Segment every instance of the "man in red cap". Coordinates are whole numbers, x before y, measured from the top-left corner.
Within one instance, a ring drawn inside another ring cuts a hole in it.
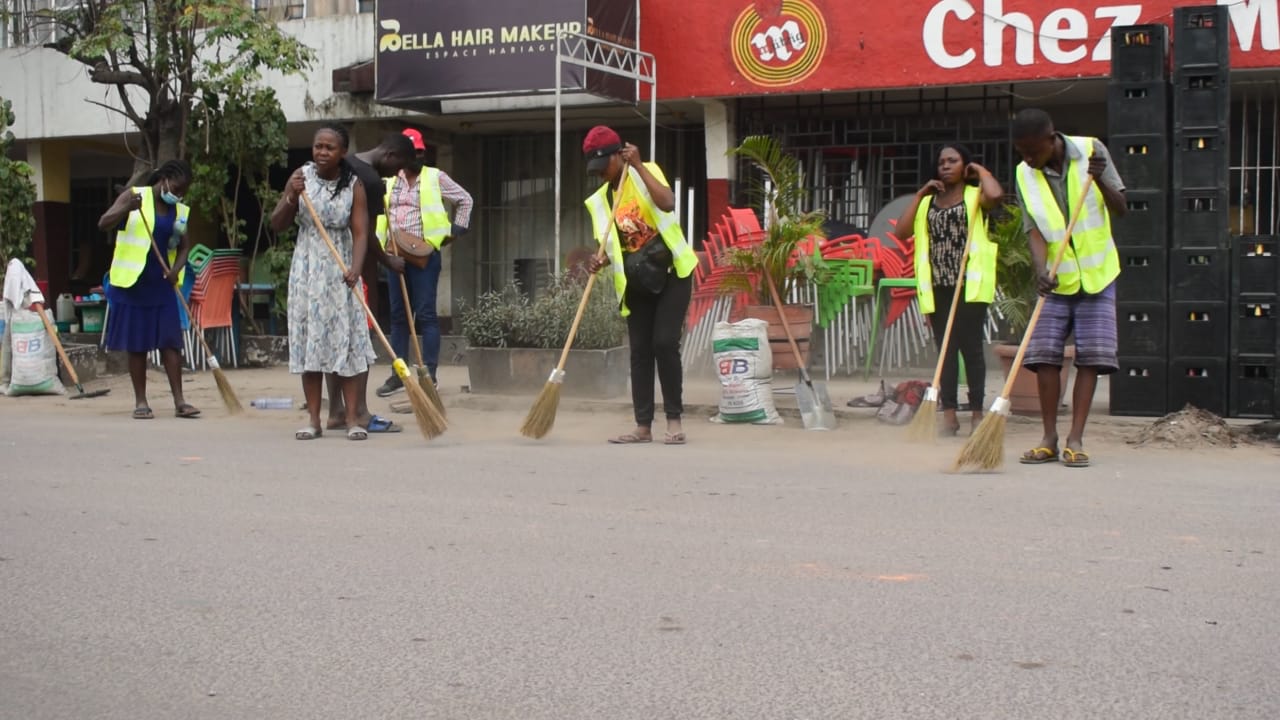
[[[598,175],[605,183],[584,202],[591,216],[594,237],[603,247],[605,256],[594,255],[586,267],[591,273],[611,264],[613,282],[622,315],[626,317],[631,351],[631,381],[636,429],[608,440],[617,444],[652,442],[655,365],[661,383],[666,421],[665,444],[678,445],[687,441],[682,428],[682,368],[680,350],[684,319],[691,299],[693,271],[698,262],[674,215],[675,199],[658,164],[642,162],[638,148],[622,141],[617,132],[602,125],[589,130],[582,146],[589,174]]]
[[[411,312],[421,345],[421,355],[432,382],[436,382],[441,336],[436,307],[442,248],[468,230],[474,200],[468,192],[441,170],[425,166],[422,161],[425,144],[419,131],[410,128],[403,131],[418,152],[418,157],[397,175],[386,179],[384,199],[385,213],[377,219],[376,234],[381,243],[395,242],[397,250],[406,262],[403,275],[387,274],[391,327],[390,342],[398,357],[407,358],[410,339],[408,317]],[[380,397],[386,397],[403,390],[402,380],[393,373],[375,392]],[[407,308],[402,292],[397,291],[402,276],[410,299]],[[446,203],[453,208],[452,218]]]
[[[426,146],[421,132],[412,128],[406,128],[401,133],[411,141],[415,150],[417,158],[419,162],[425,162],[425,154]]]

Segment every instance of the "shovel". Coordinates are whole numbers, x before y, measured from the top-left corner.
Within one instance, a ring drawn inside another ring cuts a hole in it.
[[[764,278],[778,312],[798,366],[801,380],[795,387],[795,394],[803,423],[806,430],[831,430],[835,428],[836,420],[826,385],[822,383],[814,383],[810,377],[789,324],[786,320],[782,302],[767,269],[764,269]]]
[[[37,313],[41,319],[70,378],[79,393],[70,397],[71,400],[93,398],[103,396],[109,393],[111,389],[103,389],[86,392],[80,382],[73,366],[66,354],[58,336],[56,329],[49,321],[40,303],[32,303],[31,309]]]

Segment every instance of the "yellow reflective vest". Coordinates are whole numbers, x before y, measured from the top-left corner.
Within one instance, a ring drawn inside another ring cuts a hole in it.
[[[971,249],[964,271],[964,302],[990,303],[994,300],[998,249],[995,243],[990,241],[983,211],[980,206],[981,190],[978,186],[965,186],[963,200],[966,211],[966,223],[973,223]],[[927,202],[922,202],[917,209],[913,229],[915,240],[915,273],[917,281],[917,297],[921,313],[930,315],[935,310],[930,253],[931,240],[927,220],[928,212],[937,196],[931,196]]]
[[[608,198],[610,185],[606,182],[584,202],[591,218],[594,239],[605,245],[606,254],[610,261],[615,291],[618,298],[621,315],[625,317],[631,313],[625,303],[627,281],[625,274],[622,248],[612,207]],[[652,198],[638,172],[634,167],[628,166],[629,180],[636,194],[646,219],[655,226],[673,257],[674,270],[679,278],[687,278],[699,263],[696,255],[685,238],[674,213],[661,211],[656,207]],[[660,177],[660,171],[655,165],[645,164],[656,177]]]
[[[1095,182],[1085,200],[1080,217],[1069,239],[1065,237],[1068,220],[1057,203],[1043,171],[1033,169],[1022,161],[1016,171],[1018,186],[1024,205],[1048,245],[1047,263],[1050,268],[1063,242],[1067,242],[1067,248],[1057,274],[1058,285],[1054,293],[1071,295],[1081,291],[1096,295],[1113,282],[1120,273],[1119,258],[1111,231],[1110,217],[1103,194]],[[1064,166],[1069,209],[1080,196],[1093,148],[1093,138],[1064,136],[1065,141],[1075,148],[1074,159],[1069,151]]]
[[[123,288],[133,286],[145,267],[148,255],[152,254],[152,238],[146,227],[155,228],[155,204],[153,188],[149,186],[131,188],[133,192],[142,198],[140,208],[131,212],[126,219],[125,227],[117,232],[114,253],[109,272],[109,281],[112,286]],[[175,215],[173,231],[169,239],[168,262],[172,267],[177,255],[177,247],[188,229],[190,207],[179,202],[174,208]],[[185,273],[185,268],[179,272],[178,285],[182,284]]]
[[[452,230],[451,221],[444,205],[439,182],[440,173],[439,169],[423,167],[418,179],[419,203],[423,227],[423,238],[438,251]],[[384,201],[384,213],[378,216],[376,223],[375,234],[385,250],[387,240],[388,218],[394,186],[402,180],[399,176],[384,179],[385,190]]]

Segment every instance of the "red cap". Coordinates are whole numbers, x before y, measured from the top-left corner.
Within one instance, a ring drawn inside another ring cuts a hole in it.
[[[409,128],[402,131],[402,134],[410,139],[415,149],[421,151],[426,149],[426,147],[421,132],[413,128]]]
[[[587,172],[592,173],[600,173],[608,166],[609,157],[621,150],[623,146],[620,136],[611,128],[604,126],[595,126],[588,131],[583,143],[583,150],[587,163]]]

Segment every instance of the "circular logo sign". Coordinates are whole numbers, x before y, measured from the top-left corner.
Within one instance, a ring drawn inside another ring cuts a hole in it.
[[[754,4],[746,8],[734,23],[731,39],[732,56],[738,71],[749,80],[760,86],[777,87],[795,84],[810,76],[818,67],[824,55],[827,41],[827,31],[824,17],[810,0],[783,0],[779,14],[766,20],[756,12]]]

